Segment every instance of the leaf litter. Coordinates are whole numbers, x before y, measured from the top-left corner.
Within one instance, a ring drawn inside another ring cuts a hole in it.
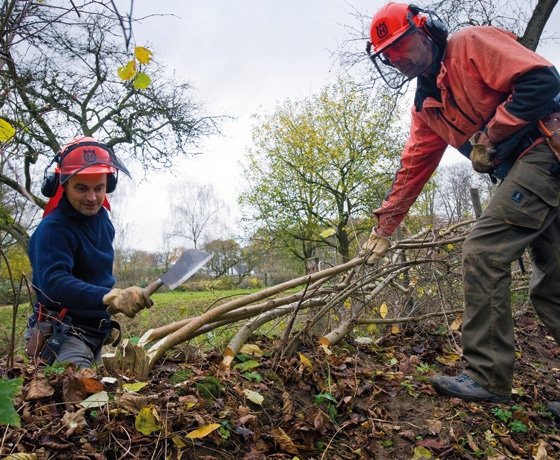
[[[143,383],[128,375],[109,374],[104,367],[94,370],[69,367],[60,372],[43,373],[20,358],[9,371],[3,361],[0,366],[3,378],[23,378],[22,389],[14,400],[21,427],[5,426],[0,446],[0,457],[10,459],[225,459],[261,460],[268,459],[346,460],[387,459],[529,459],[544,460],[560,458],[560,426],[546,410],[547,402],[560,399],[560,350],[539,320],[527,315],[516,319],[516,360],[512,406],[469,402],[437,395],[429,383],[430,374],[458,375],[465,364],[456,353],[461,334],[453,330],[442,334],[436,323],[410,324],[388,330],[371,340],[349,338],[335,347],[323,347],[311,336],[293,357],[274,363],[278,341],[256,336],[234,362],[241,365],[225,372],[220,369],[223,356],[217,351],[189,353],[189,361],[181,354],[160,359]]]

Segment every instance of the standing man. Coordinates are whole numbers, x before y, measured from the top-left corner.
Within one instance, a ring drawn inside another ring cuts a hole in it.
[[[475,170],[491,174],[502,182],[482,215],[473,228],[463,246],[464,316],[462,330],[463,355],[467,363],[463,373],[455,377],[436,375],[431,380],[433,387],[441,394],[473,401],[510,402],[515,355],[514,326],[510,304],[511,263],[521,257],[525,249],[529,249],[533,270],[530,286],[530,300],[556,342],[560,344],[560,163],[550,146],[556,139],[545,140],[537,128],[540,119],[551,129],[559,107],[554,98],[560,93],[560,79],[557,71],[548,61],[519,44],[512,33],[493,27],[466,27],[448,39],[446,28],[436,14],[412,5],[389,2],[374,15],[371,25],[370,57],[388,85],[396,89],[416,77],[417,83],[409,138],[402,153],[401,164],[392,186],[380,208],[373,212],[378,222],[359,254],[370,264],[375,263],[390,247],[389,237],[403,219],[438,165],[447,146],[451,145],[472,160]]]
[[[94,363],[100,363],[102,347],[114,328],[119,325],[110,316],[120,312],[132,318],[140,310],[151,306],[152,302],[140,287],[133,286],[122,290],[113,288],[114,283],[113,268],[114,251],[112,245],[115,233],[107,211],[108,205],[106,194],[115,191],[119,170],[130,177],[128,171],[117,158],[111,148],[88,137],[73,139],[53,160],[57,165],[54,174],[46,174],[41,193],[51,198],[45,215],[30,239],[28,252],[33,272],[33,287],[36,293],[36,302],[28,326],[26,355],[48,364],[55,362],[70,362],[80,367],[90,367]]]

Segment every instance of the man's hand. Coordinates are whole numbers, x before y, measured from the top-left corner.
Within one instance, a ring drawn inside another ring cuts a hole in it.
[[[470,159],[474,170],[479,173],[491,173],[494,169],[494,165],[491,157],[495,151],[492,143],[483,131],[478,131],[471,137],[470,142],[472,146],[472,150],[470,154]]]
[[[366,264],[371,265],[375,264],[388,250],[390,248],[391,244],[388,238],[378,235],[373,229],[368,239],[362,246],[359,252],[359,256],[365,259]]]
[[[113,289],[103,297],[103,303],[109,306],[105,309],[109,314],[114,315],[118,313],[124,313],[128,318],[133,318],[137,312],[145,308],[150,308],[153,304],[153,302],[149,296],[144,293],[143,289],[137,286],[133,286],[125,289]]]

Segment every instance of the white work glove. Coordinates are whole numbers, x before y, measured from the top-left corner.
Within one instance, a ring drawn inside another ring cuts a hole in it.
[[[382,258],[385,253],[389,250],[391,244],[388,238],[382,236],[377,234],[373,229],[368,239],[362,246],[359,252],[359,256],[365,259],[366,264],[371,265],[375,264],[378,260]]]
[[[484,132],[478,131],[469,139],[472,146],[472,150],[470,154],[470,159],[474,170],[479,173],[487,173],[492,172],[495,168],[492,160],[492,156],[495,151],[490,140],[488,138]]]
[[[105,309],[110,315],[114,315],[118,313],[124,313],[127,317],[132,318],[141,310],[145,308],[150,308],[153,304],[153,302],[149,296],[145,294],[143,289],[137,286],[133,286],[125,289],[113,289],[103,297],[103,303],[109,306]]]

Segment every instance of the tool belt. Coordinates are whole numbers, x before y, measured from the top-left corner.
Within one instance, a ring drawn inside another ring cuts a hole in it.
[[[98,324],[94,325],[82,326],[78,325],[72,326],[72,318],[67,315],[66,307],[59,312],[48,311],[40,304],[34,319],[30,321],[29,327],[33,329],[26,346],[25,353],[28,358],[36,362],[51,365],[56,359],[64,342],[69,334],[74,335],[80,330],[84,333],[95,333],[95,331],[109,331],[106,344],[111,344],[114,348],[121,342],[121,328],[119,323],[112,319],[101,319]]]
[[[558,161],[560,162],[560,112],[553,112],[546,116],[542,119],[538,121],[537,126],[541,134],[555,155]]]
[[[66,314],[68,309],[64,309],[59,313],[44,311],[43,306],[39,304],[39,310],[36,314],[35,324],[34,324],[31,335],[26,347],[25,352],[26,356],[37,363],[49,365],[53,364],[63,344],[67,337],[67,333],[71,326],[72,318]]]

